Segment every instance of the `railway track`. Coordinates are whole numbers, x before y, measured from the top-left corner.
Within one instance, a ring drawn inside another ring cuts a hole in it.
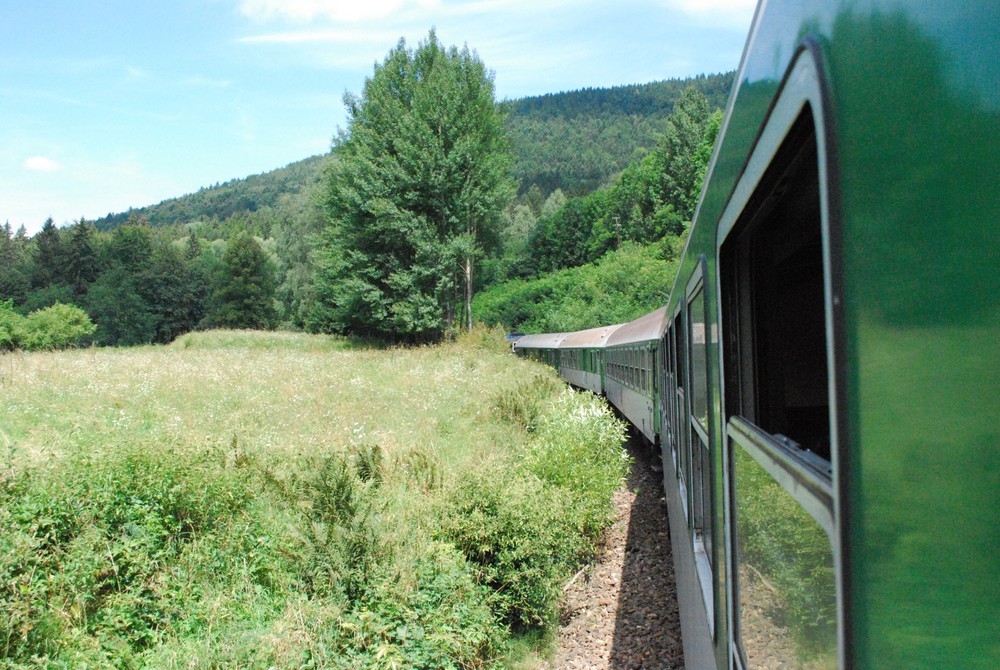
[[[661,473],[653,470],[648,448],[630,440],[628,447],[634,462],[627,484],[614,495],[618,518],[606,534],[598,556],[566,587],[557,657],[543,665],[543,670],[585,669],[590,670],[667,670],[684,667],[667,516],[662,500]]]

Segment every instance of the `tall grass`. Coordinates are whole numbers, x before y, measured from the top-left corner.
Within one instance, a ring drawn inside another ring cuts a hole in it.
[[[338,339],[302,335],[218,332],[185,336],[167,347],[3,355],[0,367],[0,667],[175,667],[482,668],[503,666],[511,637],[551,627],[560,583],[587,553],[607,514],[610,492],[623,479],[622,428],[594,398],[563,392],[549,371],[511,356],[497,334],[481,331],[439,347],[372,350]]]

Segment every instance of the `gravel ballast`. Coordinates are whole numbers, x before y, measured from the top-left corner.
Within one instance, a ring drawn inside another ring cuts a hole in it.
[[[684,667],[667,514],[663,505],[662,472],[652,470],[660,461],[651,457],[650,449],[635,439],[627,445],[634,462],[626,485],[615,493],[616,520],[606,533],[594,562],[574,578],[565,589],[557,656],[540,667],[544,670],[582,669],[589,670],[666,670]]]

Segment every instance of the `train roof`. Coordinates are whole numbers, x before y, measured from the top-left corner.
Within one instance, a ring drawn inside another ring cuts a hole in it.
[[[666,305],[655,311],[638,318],[617,328],[608,339],[605,346],[609,347],[656,340],[661,337],[665,327],[666,317]]]
[[[566,333],[550,333],[548,334],[535,334],[525,335],[516,341],[513,346],[517,349],[552,349],[557,348],[562,340],[566,337]]]
[[[566,335],[559,345],[559,349],[584,348],[604,348],[610,335],[614,333],[623,324],[615,324],[617,325],[606,326],[585,330],[573,332]]]

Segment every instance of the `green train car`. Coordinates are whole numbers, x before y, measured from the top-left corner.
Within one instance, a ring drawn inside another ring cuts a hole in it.
[[[1000,668],[1000,400],[1000,6],[995,1],[931,2],[924,0],[772,0],[759,3],[668,306],[642,319],[661,321],[650,357],[654,377],[641,395],[656,402],[656,441],[660,444],[687,668],[745,669],[750,668]],[[612,355],[613,339],[629,333],[629,323],[609,337],[605,366],[623,364]],[[614,376],[608,372],[604,391],[635,422],[609,390]]]
[[[568,334],[558,345],[559,355],[559,373],[566,381],[579,388],[589,390],[599,395],[603,393],[606,381],[605,373],[606,369],[604,359],[607,340],[621,325],[617,325],[600,327]]]

